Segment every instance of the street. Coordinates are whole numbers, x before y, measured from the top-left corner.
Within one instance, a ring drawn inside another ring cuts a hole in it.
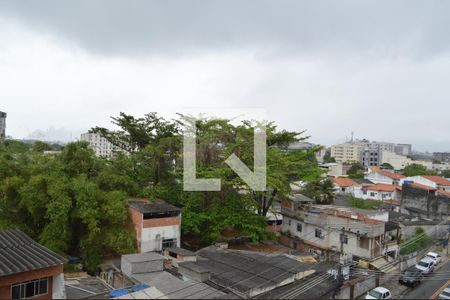
[[[445,276],[442,274],[447,274],[447,272],[450,272],[450,262],[448,261],[436,271],[432,275],[428,277],[417,287],[411,290],[401,298],[408,299],[429,299],[433,296],[437,296],[439,294],[438,291],[450,280],[450,276]]]

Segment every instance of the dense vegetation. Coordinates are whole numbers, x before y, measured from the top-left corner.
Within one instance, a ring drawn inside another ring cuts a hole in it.
[[[414,163],[405,167],[402,174],[408,177],[424,175],[437,175],[435,172],[428,169],[424,166],[419,164]]]
[[[205,244],[216,241],[226,230],[249,236],[255,240],[265,238],[266,215],[275,199],[280,199],[291,193],[290,182],[300,180],[317,183],[321,173],[315,158],[315,152],[320,148],[292,150],[288,149],[288,144],[305,139],[302,132],[279,131],[273,123],[267,123],[267,192],[254,191],[224,163],[224,159],[234,152],[251,170],[253,165],[253,122],[234,124],[227,120],[210,119],[197,121],[197,178],[220,178],[222,187],[220,192],[183,192],[182,173],[182,128],[191,125],[192,119],[182,115],[177,121],[166,121],[153,113],[137,118],[122,113],[112,121],[119,129],[112,131],[99,127],[91,129],[106,138],[125,152],[117,152],[114,159],[97,158],[85,142],[70,143],[58,155],[48,155],[43,153],[50,148],[44,143],[37,143],[31,148],[16,141],[2,141],[0,147],[0,228],[18,227],[46,246],[62,254],[80,255],[89,270],[93,270],[104,256],[124,253],[133,251],[135,238],[127,210],[127,197],[134,196],[163,199],[182,208],[182,226],[184,239],[193,237]]]
[[[365,200],[361,198],[354,197],[353,195],[348,195],[347,200],[348,205],[351,207],[355,208],[373,210],[377,210],[383,207],[384,204],[383,201],[373,200]]]
[[[67,145],[60,155],[55,156],[43,155],[40,146],[29,148],[25,145],[14,141],[5,141],[0,146],[0,228],[20,228],[35,239],[57,252],[63,254],[81,255],[85,260],[85,264],[91,271],[100,261],[102,252],[112,254],[133,251],[134,238],[130,230],[126,205],[127,195],[135,190],[135,184],[117,168],[115,164],[96,158],[86,143],[75,143]]]
[[[404,255],[412,253],[424,247],[432,240],[430,236],[428,236],[423,228],[419,227],[417,227],[413,236],[408,239],[400,244],[400,254]]]

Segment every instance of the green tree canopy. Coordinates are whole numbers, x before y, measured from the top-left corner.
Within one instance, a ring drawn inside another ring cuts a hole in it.
[[[112,172],[111,163],[97,158],[85,142],[68,144],[60,156],[45,156],[33,149],[22,152],[26,149],[10,143],[1,143],[0,148],[0,228],[20,228],[36,240],[58,253],[63,254],[80,255],[89,271],[94,271],[104,255],[121,254],[133,251],[135,236],[130,224],[126,203],[128,194],[134,187],[126,176]]]
[[[429,175],[435,175],[435,173],[434,172],[429,170],[424,166],[419,164],[414,163],[407,166],[403,169],[403,174],[408,177],[412,176]]]

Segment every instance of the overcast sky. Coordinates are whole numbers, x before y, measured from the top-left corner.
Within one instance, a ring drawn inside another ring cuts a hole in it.
[[[72,132],[73,137],[93,126],[110,126],[109,117],[117,115],[122,111],[138,116],[155,110],[168,118],[187,107],[241,107],[266,109],[270,119],[276,121],[280,127],[292,130],[308,130],[313,142],[328,144],[345,140],[354,131],[356,137],[412,144],[417,150],[450,151],[450,17],[450,1],[279,1],[167,1],[97,1],[93,0],[77,1],[0,1],[0,110],[8,112],[7,134],[19,138],[53,127],[49,134],[67,135],[65,130]]]

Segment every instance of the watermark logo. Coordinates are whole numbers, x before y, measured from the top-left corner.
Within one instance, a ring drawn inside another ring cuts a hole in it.
[[[254,162],[253,171],[233,153],[223,161],[253,190],[256,191],[266,191],[266,138],[265,111],[257,109],[229,109],[209,110],[196,110],[197,116],[193,116],[192,109],[188,116],[189,122],[185,125],[183,145],[183,185],[184,191],[221,191],[221,179],[217,178],[197,178],[196,173],[196,157],[197,153],[196,144],[197,133],[196,122],[200,120],[206,120],[207,116],[209,121],[213,115],[214,118],[232,120],[237,123],[239,119],[246,120],[256,120],[254,128],[254,156],[253,160]]]

